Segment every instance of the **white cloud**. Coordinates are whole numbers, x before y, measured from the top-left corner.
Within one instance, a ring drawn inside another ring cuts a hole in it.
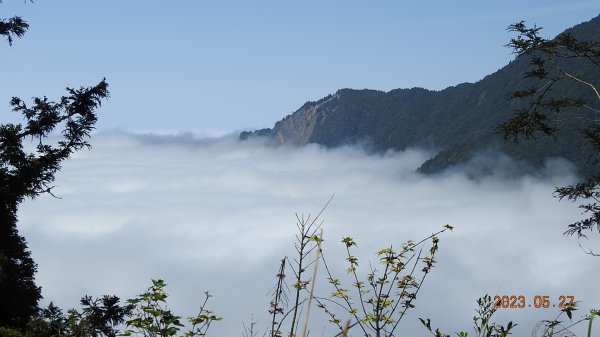
[[[258,142],[237,142],[234,137],[202,139],[189,135],[134,135],[116,132],[96,134],[92,151],[79,153],[58,173],[55,192],[62,200],[46,196],[21,205],[19,227],[40,267],[36,278],[46,299],[64,307],[76,306],[81,295],[117,294],[125,299],[144,290],[153,278],[165,278],[172,296],[171,306],[186,317],[194,312],[204,289],[214,294],[212,305],[225,320],[214,325],[211,335],[242,334],[242,320],[248,321],[252,312],[262,328],[266,328],[269,297],[280,258],[286,254],[292,256],[296,213],[316,213],[334,192],[334,199],[324,214],[325,248],[332,265],[339,269],[343,266],[341,236],[353,236],[358,242],[357,256],[375,261],[373,252],[388,245],[425,237],[448,223],[456,227],[454,232],[442,235],[438,263],[423,288],[415,309],[400,327],[410,335],[427,335],[416,317],[431,317],[434,325],[449,333],[471,328],[476,298],[485,294],[534,296],[538,294],[557,299],[559,295],[573,295],[588,309],[600,296],[597,284],[597,259],[584,255],[574,239],[561,236],[566,225],[579,217],[579,211],[571,204],[552,198],[553,187],[574,180],[558,161],[551,164],[545,177],[507,178],[500,174],[473,180],[456,171],[429,178],[413,172],[430,154],[415,150],[372,156],[357,148],[326,149],[313,145],[302,148],[270,147]],[[516,335],[528,335],[537,320],[555,317],[557,309],[502,309],[497,317],[521,323]],[[319,334],[324,323],[314,324]]]

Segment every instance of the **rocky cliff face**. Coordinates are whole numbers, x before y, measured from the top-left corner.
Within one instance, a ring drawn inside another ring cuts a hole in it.
[[[276,144],[290,144],[298,146],[305,145],[311,142],[311,137],[316,128],[321,125],[326,119],[328,114],[334,111],[337,107],[337,103],[339,99],[339,94],[328,96],[316,102],[309,102],[304,105],[294,113],[277,122],[270,132],[270,135]]]

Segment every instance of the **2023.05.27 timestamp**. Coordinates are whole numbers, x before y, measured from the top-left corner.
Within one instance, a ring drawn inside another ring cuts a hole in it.
[[[521,295],[517,296],[513,295],[509,296],[505,295],[501,296],[497,295],[494,298],[494,308],[548,308],[552,307],[565,308],[574,305],[574,296],[570,296],[560,295],[557,302],[551,302],[550,296],[544,296],[538,295],[534,296],[532,302],[528,302],[525,296]]]

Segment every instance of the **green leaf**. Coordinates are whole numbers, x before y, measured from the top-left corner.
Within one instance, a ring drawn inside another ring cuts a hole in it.
[[[424,326],[430,331],[431,331],[431,323],[430,319],[427,319],[426,322],[423,318],[419,318],[419,319]]]
[[[344,243],[348,248],[352,246],[356,246],[356,244],[353,239],[354,238],[349,237],[345,237],[342,239],[342,243]]]

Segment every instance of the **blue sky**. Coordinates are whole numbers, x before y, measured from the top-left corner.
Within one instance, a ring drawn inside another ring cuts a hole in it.
[[[3,121],[19,119],[10,112],[7,103],[13,95],[24,98],[45,95],[55,100],[66,86],[92,85],[105,76],[109,81],[112,96],[100,111],[99,129],[117,129],[160,132],[193,131],[210,134],[270,126],[308,101],[318,99],[341,88],[390,90],[417,86],[437,90],[464,82],[474,82],[502,67],[512,59],[509,49],[503,47],[511,37],[505,30],[507,25],[522,20],[543,26],[546,36],[553,36],[566,28],[599,15],[600,1],[369,1],[301,1],[209,1],[37,0],[34,4],[16,0],[5,0],[0,6],[1,18],[19,14],[32,25],[24,38],[16,41],[12,47],[3,46],[0,60],[3,65],[0,102],[6,102],[1,111]]]

